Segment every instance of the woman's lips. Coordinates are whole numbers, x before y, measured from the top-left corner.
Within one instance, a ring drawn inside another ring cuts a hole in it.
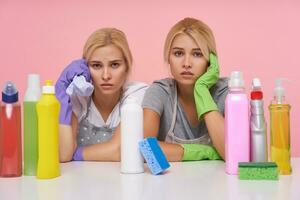
[[[179,74],[184,78],[189,78],[193,77],[194,74],[192,72],[188,71],[185,71]]]
[[[100,85],[103,89],[112,89],[110,88],[114,85],[109,83],[105,83]]]

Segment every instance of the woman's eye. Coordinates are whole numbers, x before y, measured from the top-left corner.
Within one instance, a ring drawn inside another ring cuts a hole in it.
[[[111,66],[113,68],[118,68],[120,65],[120,63],[112,63]]]
[[[198,57],[202,57],[204,55],[200,52],[195,52],[194,51],[193,56]]]
[[[101,64],[95,64],[97,63],[91,65],[91,67],[95,69],[97,69],[101,68]]]
[[[183,55],[183,52],[181,51],[175,51],[174,54],[176,57],[179,57]]]

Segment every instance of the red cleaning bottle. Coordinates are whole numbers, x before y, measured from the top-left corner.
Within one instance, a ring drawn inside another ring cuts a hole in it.
[[[15,86],[12,82],[7,82],[2,93],[2,99],[0,113],[0,177],[16,177],[22,175],[22,155],[21,132],[21,108],[18,102],[18,92]]]

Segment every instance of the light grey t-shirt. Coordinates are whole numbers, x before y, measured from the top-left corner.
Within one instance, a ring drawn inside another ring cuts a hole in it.
[[[142,105],[144,109],[145,108],[151,109],[160,115],[160,124],[158,136],[158,140],[165,141],[166,136],[171,126],[175,96],[175,92],[176,84],[175,80],[170,78],[154,81],[152,85],[148,88],[145,94]],[[178,100],[176,117],[175,126],[173,132],[175,136],[185,140],[190,140],[202,137],[209,137],[207,128],[205,124],[204,120],[200,121],[198,125],[194,126],[190,124],[186,115]],[[228,92],[228,78],[220,78],[216,84],[210,89],[210,92],[219,109],[220,113],[224,115],[225,99]]]

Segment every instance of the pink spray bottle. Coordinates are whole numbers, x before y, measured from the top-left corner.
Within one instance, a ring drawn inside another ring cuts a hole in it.
[[[238,162],[250,162],[250,144],[249,121],[249,102],[244,86],[244,82],[242,72],[236,71],[232,71],[229,82],[229,92],[226,98],[225,103],[225,149],[226,171],[229,174],[238,174]]]

